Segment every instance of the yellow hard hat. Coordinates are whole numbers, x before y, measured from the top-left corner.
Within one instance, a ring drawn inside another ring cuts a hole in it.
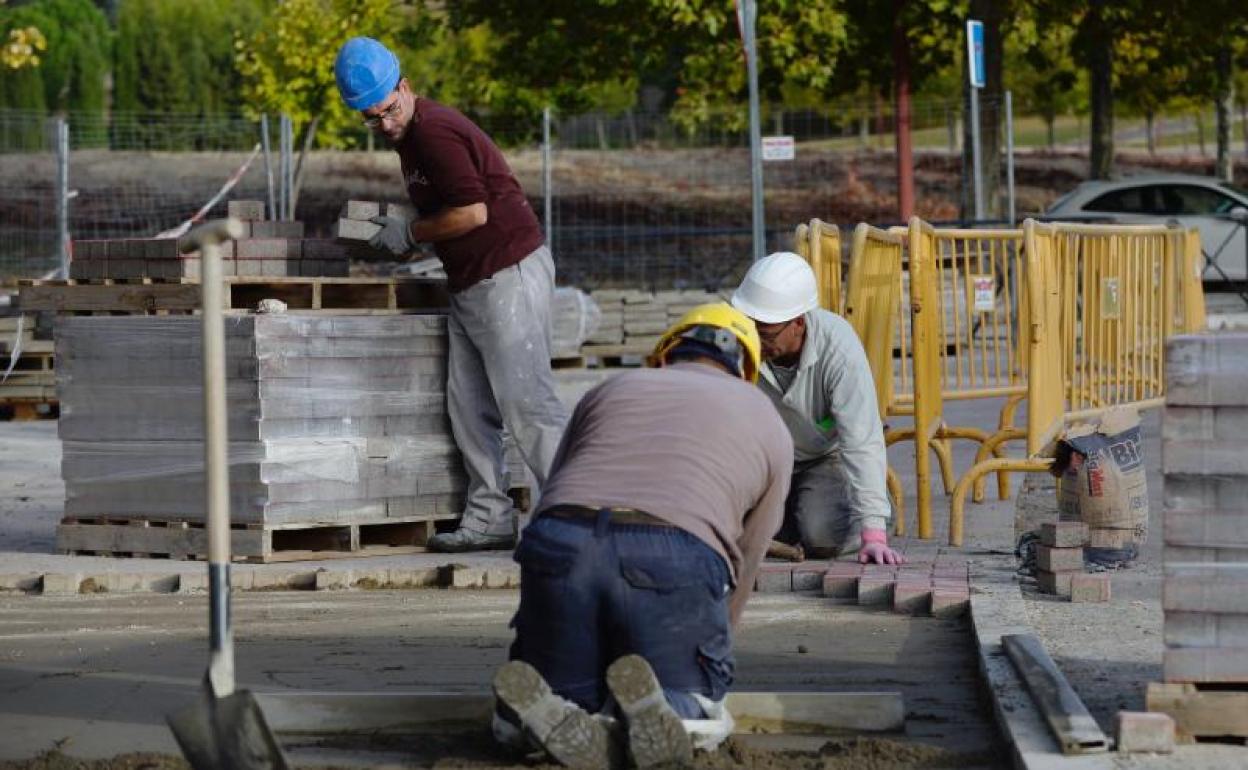
[[[741,377],[752,383],[757,381],[760,363],[761,344],[754,322],[739,310],[724,302],[701,304],[690,310],[663,334],[650,357],[649,362],[652,366],[661,366],[668,353],[687,337],[685,333],[696,327],[711,327],[729,331],[743,349]]]

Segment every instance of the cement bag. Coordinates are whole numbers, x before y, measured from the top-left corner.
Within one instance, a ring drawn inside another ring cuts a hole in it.
[[[1106,565],[1120,565],[1134,560],[1147,538],[1148,520],[1148,497],[1138,414],[1132,407],[1110,409],[1097,423],[1073,428],[1056,444],[1054,471],[1060,478],[1058,495],[1059,515],[1062,520],[1083,521],[1089,527],[1089,541],[1085,550],[1085,560]]]

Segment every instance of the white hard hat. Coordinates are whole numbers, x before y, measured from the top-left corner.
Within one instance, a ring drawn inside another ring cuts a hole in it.
[[[814,272],[803,258],[793,252],[776,252],[753,264],[731,299],[731,304],[746,315],[758,322],[771,324],[786,322],[818,307],[818,292]]]

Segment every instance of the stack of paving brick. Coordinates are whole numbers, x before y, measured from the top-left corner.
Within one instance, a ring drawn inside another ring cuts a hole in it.
[[[1243,441],[1248,429],[1248,333],[1178,336],[1168,342],[1166,373],[1167,400],[1163,423],[1164,510],[1163,514],[1165,574],[1163,592],[1165,650],[1164,671],[1166,682],[1238,685],[1245,706],[1248,701],[1248,607],[1248,514],[1243,511],[1248,494],[1248,452]],[[1244,710],[1236,734],[1248,738],[1248,709]]]
[[[350,249],[333,240],[304,238],[304,223],[295,221],[265,221],[262,201],[239,201],[227,203],[227,214],[243,221],[245,228],[243,236],[236,241],[222,244],[223,274],[232,277],[339,277],[348,275]],[[74,243],[70,277],[74,279],[133,279],[138,278],[199,280],[201,274],[201,260],[198,252],[183,254],[179,252],[179,238],[136,239],[80,240]]]
[[[580,348],[593,334],[598,326],[600,315],[597,304],[591,297],[578,289],[571,287],[561,287],[555,290],[553,306],[551,310],[552,329],[551,350],[551,358],[572,358],[581,356]]]
[[[452,519],[462,510],[465,478],[445,412],[446,320],[441,315],[305,316],[278,314],[226,318],[226,357],[232,520],[258,528]],[[201,333],[199,320],[191,317],[63,317],[57,324],[58,385],[63,405],[59,431],[62,440],[67,520],[107,519],[200,522],[204,521]],[[525,476],[513,450],[508,453],[514,484],[523,487]]]
[[[1041,541],[1036,547],[1036,580],[1041,591],[1059,596],[1071,597],[1072,581],[1075,576],[1084,574],[1084,546],[1087,541],[1087,526],[1081,522],[1060,521],[1043,523],[1041,527]]]
[[[672,290],[655,293],[630,289],[595,290],[591,295],[601,311],[601,319],[597,331],[586,340],[588,344],[622,345],[648,352],[667,328],[690,310],[699,305],[723,300],[719,295],[699,290]]]

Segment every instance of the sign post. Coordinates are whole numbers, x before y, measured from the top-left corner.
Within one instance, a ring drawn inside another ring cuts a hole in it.
[[[753,258],[758,261],[764,257],[766,248],[763,187],[761,125],[756,52],[757,0],[737,0],[737,15],[745,53],[749,91],[749,128],[751,155],[751,173]]]
[[[969,19],[966,24],[968,53],[968,70],[970,97],[970,116],[972,143],[972,166],[974,197],[974,217],[976,221],[982,220],[984,216],[983,188],[981,174],[980,126],[979,113],[979,90],[985,86],[984,41],[983,22]]]

